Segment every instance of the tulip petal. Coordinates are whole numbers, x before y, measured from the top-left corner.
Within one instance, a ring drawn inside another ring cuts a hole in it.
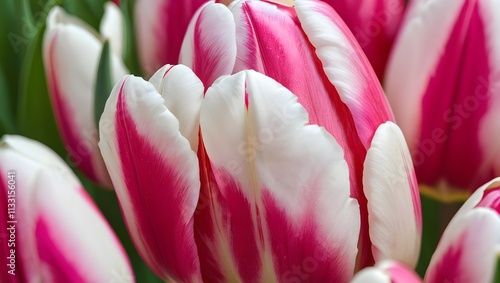
[[[138,0],[135,4],[135,24],[138,48],[138,52],[143,71],[149,76],[153,74],[157,69],[166,64],[177,64],[183,39],[191,19],[197,10],[206,0],[177,1],[175,0]]]
[[[52,105],[58,126],[72,162],[76,165],[91,179],[106,187],[110,187],[110,180],[97,145],[98,135],[94,118],[94,89],[96,72],[101,51],[103,45],[94,34],[78,24],[78,20],[65,14],[63,10],[57,7],[50,12],[47,20],[48,24],[44,39],[44,60]],[[128,72],[118,56],[112,54],[112,77],[115,82]]]
[[[497,63],[500,58],[498,35],[500,23],[497,19],[499,14],[499,5],[493,1],[421,1],[413,4],[411,17],[407,22],[394,49],[394,53],[388,67],[386,86],[387,95],[395,111],[396,116],[408,141],[414,159],[419,180],[432,186],[444,180],[452,187],[462,188],[470,191],[499,174],[498,163],[500,135],[494,129],[498,129],[500,117],[495,109],[500,105],[496,89],[497,83],[500,79],[500,69]]]
[[[337,13],[327,4],[321,1],[297,0],[295,4],[297,14],[303,29],[312,45],[316,48],[316,54],[321,61],[324,70],[330,82],[335,86],[341,99],[348,107],[353,117],[357,132],[363,145],[368,149],[372,136],[380,123],[393,120],[392,113],[379,82],[363,51],[349,29]]]
[[[369,267],[364,269],[357,273],[351,281],[351,283],[380,283],[418,283],[423,281],[415,273],[415,272],[404,265],[394,261],[390,260],[386,260],[379,262],[373,267]]]
[[[39,143],[21,136],[5,135],[0,142],[0,172],[3,176],[7,176],[9,171],[16,171],[16,220],[22,220],[17,222],[16,249],[18,259],[23,265],[18,264],[20,277],[29,282],[39,282],[43,279],[39,267],[40,264],[36,244],[33,239],[35,221],[33,197],[38,175],[36,173],[45,168],[49,168],[61,178],[60,182],[65,184],[68,189],[75,188],[79,185],[78,181],[71,171],[60,157],[46,147]]]
[[[372,143],[365,159],[363,180],[364,190],[368,203],[368,216],[371,242],[374,259],[378,261],[385,259],[393,259],[406,264],[411,267],[415,267],[419,256],[421,239],[422,225],[420,198],[416,179],[411,158],[402,133],[397,125],[391,122],[380,125],[373,138]]]
[[[122,57],[124,45],[124,29],[125,25],[124,21],[123,16],[118,6],[112,2],[107,2],[105,5],[105,12],[101,21],[100,26],[100,33],[104,38],[109,40],[110,44],[111,50],[120,57]]]
[[[435,72],[439,58],[443,51],[449,35],[464,3],[464,0],[457,1],[453,0],[445,1],[414,1],[411,11],[413,18],[406,21],[406,26],[402,28],[393,49],[387,68],[385,82],[385,90],[394,112],[396,118],[407,140],[410,150],[414,151],[419,134],[420,123],[422,119],[422,100],[427,84]]]
[[[37,179],[35,200],[36,208],[39,212],[36,222],[35,235],[38,252],[40,259],[40,268],[45,282],[108,282],[119,281],[123,282],[123,278],[127,278],[129,283],[134,281],[132,271],[125,252],[118,239],[83,187],[68,188],[65,183],[61,184],[59,176],[47,172],[42,172]]]
[[[177,118],[166,108],[163,98],[151,84],[137,77],[128,76],[115,86],[107,102],[100,124],[101,141],[99,145],[114,185],[129,232],[140,254],[145,261],[158,276],[165,279],[184,282],[197,282],[201,281],[197,251],[193,230],[193,214],[198,200],[200,187],[198,163],[196,155],[191,149],[188,140],[181,135]]]
[[[456,221],[452,221],[446,229],[431,260],[425,276],[425,282],[433,283],[442,282],[492,282],[493,276],[495,271],[494,267],[497,259],[497,253],[500,242],[500,218],[497,213],[489,209],[483,208],[477,208],[464,214]]]
[[[375,72],[380,80],[382,79],[386,63],[392,43],[394,37],[397,31],[405,9],[405,0],[384,0],[362,1],[347,1],[323,0],[333,7],[337,13],[341,16],[356,38],[370,62]]]
[[[218,3],[209,2],[201,7],[191,21],[182,45],[179,62],[191,68],[204,84],[208,88],[219,76],[231,74],[236,60],[236,38],[234,20],[233,15],[225,5]]]
[[[498,210],[498,207],[494,205],[498,202],[498,198],[495,197],[491,199],[492,195],[488,197],[491,191],[497,191],[500,186],[500,177],[499,177],[492,180],[475,190],[475,191],[467,200],[461,207],[452,220],[456,218],[458,219],[463,215],[474,209],[474,208],[479,206],[484,207],[489,207],[495,210]]]
[[[326,130],[315,125],[308,125],[307,113],[291,92],[270,78],[253,71],[244,71],[220,80],[208,90],[200,114],[200,123],[206,149],[211,161],[218,189],[214,197],[212,209],[212,223],[197,226],[206,245],[212,247],[213,255],[199,254],[222,260],[218,267],[223,275],[222,281],[234,278],[245,281],[256,281],[263,282],[297,280],[346,282],[352,275],[356,256],[359,227],[359,210],[356,200],[349,198],[348,170],[341,148]],[[301,280],[296,276],[305,276]]]
[[[481,122],[479,133],[480,144],[483,149],[484,158],[483,162],[486,168],[491,166],[494,176],[500,176],[500,132],[497,130],[500,129],[500,102],[500,67],[497,62],[500,62],[500,40],[499,36],[500,26],[500,2],[496,1],[487,0],[478,2],[483,21],[485,27],[486,47],[489,54],[488,66],[490,70],[488,90],[490,98],[488,109]],[[476,88],[477,95],[480,94]]]
[[[199,113],[204,94],[204,86],[198,77],[187,67],[183,65],[166,65],[156,72],[150,79],[150,81],[165,100],[165,105],[179,121],[179,130],[182,136],[189,140],[192,150],[196,152],[198,150],[199,134]]]
[[[18,253],[17,264],[26,273],[20,274],[20,278],[25,277],[26,282],[111,282],[115,276],[114,271],[119,272],[133,282],[133,275],[126,254],[117,237],[76,177],[59,156],[40,143],[18,136],[4,136],[0,144],[0,167],[3,176],[7,176],[6,169],[16,175],[15,179],[16,221],[16,244],[15,248]]]

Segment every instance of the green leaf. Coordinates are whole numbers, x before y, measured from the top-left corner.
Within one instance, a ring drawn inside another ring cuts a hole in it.
[[[10,96],[8,90],[7,84],[2,70],[0,67],[0,136],[4,134],[11,134],[15,133],[16,129],[13,117],[12,109],[12,105],[10,101]]]
[[[124,54],[124,61],[131,74],[138,76],[142,76],[142,71],[139,62],[138,58],[136,42],[134,24],[134,8],[135,0],[122,0],[120,4],[124,19],[125,23]]]
[[[113,87],[111,63],[111,57],[109,43],[110,42],[106,41],[103,46],[98,67],[96,83],[95,88],[94,111],[94,116],[97,129],[99,129],[99,121],[104,109],[107,100]]]
[[[63,6],[67,12],[81,19],[87,23],[97,31],[99,30],[99,26],[100,20],[104,13],[104,6],[105,0],[68,0],[63,2]]]
[[[424,276],[433,254],[446,227],[451,219],[461,206],[464,201],[458,200],[449,201],[445,202],[426,194],[421,193],[422,215],[423,225],[421,251],[419,261],[416,270],[418,274],[422,277]]]
[[[58,132],[49,97],[46,80],[42,54],[43,36],[45,29],[45,23],[38,30],[36,36],[27,51],[25,60],[22,67],[22,74],[20,88],[21,90],[18,105],[18,121],[19,133],[30,138],[37,140],[45,144],[62,156],[66,154],[63,144]]]
[[[494,278],[493,283],[500,283],[500,255],[497,255],[496,267],[495,274]]]

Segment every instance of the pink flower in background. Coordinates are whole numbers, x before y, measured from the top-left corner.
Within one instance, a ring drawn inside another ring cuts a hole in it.
[[[135,7],[135,27],[139,56],[143,71],[147,77],[151,76],[156,70],[166,64],[177,64],[178,62],[180,48],[188,25],[191,18],[199,7],[209,0],[190,0],[186,1],[182,0],[137,0]]]
[[[366,1],[332,0],[322,0],[332,6],[341,17],[352,32],[365,53],[379,79],[382,81],[386,64],[393,41],[397,32],[405,10],[405,0],[370,0]]]
[[[446,282],[492,282],[497,269],[498,251],[500,244],[500,178],[496,178],[477,189],[452,219],[443,234],[425,275],[425,282],[431,283]]]
[[[386,73],[385,88],[397,121],[406,137],[414,162],[419,182],[438,187],[438,191],[445,192],[455,189],[471,192],[480,185],[500,174],[500,90],[498,86],[500,79],[500,2],[485,0],[476,1],[466,0],[431,0],[427,1],[413,1],[392,52]]]
[[[0,235],[2,239],[2,282],[112,282],[115,271],[120,271],[133,280],[133,275],[128,258],[119,240],[74,174],[62,159],[44,145],[20,136],[6,136],[0,142],[0,188],[2,217],[8,217],[1,222],[2,228]],[[14,250],[15,262],[15,276],[6,273],[9,267],[12,250]],[[15,232],[15,240],[8,250],[5,249],[11,230]],[[6,215],[8,209],[15,202],[15,211]]]
[[[94,116],[94,97],[98,63],[102,49],[104,38],[109,39],[112,56],[111,64],[112,68],[112,79],[116,82],[124,75],[128,73],[121,59],[123,39],[123,20],[119,8],[110,2],[105,5],[105,13],[101,23],[101,35],[99,35],[81,20],[65,13],[60,7],[56,7],[51,10],[47,18],[47,26],[44,37],[43,56],[52,105],[58,127],[72,162],[88,177],[102,186],[110,187],[111,183],[97,145],[98,140],[96,122]]]
[[[227,7],[217,3],[208,3],[201,8],[191,22],[181,50],[180,62],[192,68],[207,88],[220,76],[248,69],[256,70],[274,79],[296,95],[300,104],[308,111],[310,123],[322,126],[332,135],[343,149],[348,167],[351,196],[359,201],[361,216],[360,267],[371,265],[373,261],[388,258],[395,251],[401,252],[394,258],[414,266],[418,257],[421,231],[420,204],[417,185],[411,163],[404,154],[406,147],[397,130],[389,130],[385,123],[392,120],[392,114],[377,77],[352,33],[333,9],[322,1],[295,1],[295,7],[270,1],[235,1]],[[407,202],[395,202],[399,205],[388,205],[383,196],[391,195],[397,190]],[[386,172],[387,184],[383,185],[372,180],[385,175],[381,171]],[[388,249],[387,242],[397,243],[401,248]],[[383,153],[394,148],[402,149],[393,155]],[[408,212],[410,216],[402,216],[401,209]],[[395,240],[387,241],[388,234],[394,236]],[[404,232],[409,235],[404,237],[399,234]],[[378,138],[386,140],[379,144]],[[376,209],[384,205],[385,210]],[[202,187],[202,195],[207,190]]]

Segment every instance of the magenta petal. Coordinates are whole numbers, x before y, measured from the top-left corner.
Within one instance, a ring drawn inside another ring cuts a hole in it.
[[[189,22],[196,11],[206,0],[192,0],[188,1],[166,0],[138,0],[135,6],[135,24],[139,56],[143,71],[149,76],[162,66],[166,64],[177,64],[183,39],[188,27]]]
[[[492,210],[480,207],[472,210],[459,216],[454,217],[444,232],[436,250],[433,255],[425,276],[425,282],[431,283],[446,282],[492,282],[495,271],[497,259],[497,252],[500,242],[500,218],[498,214]]]
[[[298,280],[346,282],[353,274],[358,240],[354,235],[359,234],[359,209],[356,201],[349,196],[348,168],[341,148],[323,128],[308,123],[307,113],[292,93],[272,79],[254,71],[244,71],[220,79],[207,91],[200,114],[200,124],[207,153],[210,158],[215,183],[210,198],[211,227],[207,225],[196,225],[201,234],[198,243],[203,242],[216,260],[211,274],[217,274],[217,281],[252,281],[269,282]],[[241,227],[241,221],[245,221],[246,228]],[[200,249],[201,258],[205,256]]]
[[[379,79],[382,80],[385,68],[392,42],[397,31],[405,9],[405,0],[379,0],[357,1],[322,0],[332,6],[345,22],[356,38],[366,55]]]
[[[208,2],[200,8],[192,19],[183,42],[180,56],[179,63],[190,67],[208,89],[217,78],[223,75],[229,75],[233,70],[236,58],[236,38],[234,20],[232,15],[228,8],[224,5],[219,3]]]
[[[191,149],[189,142],[179,131],[179,123],[176,117],[165,107],[163,99],[152,84],[139,78],[128,76],[115,86],[107,102],[100,124],[101,138],[100,145],[102,154],[109,169],[129,232],[140,254],[153,271],[161,278],[185,282],[201,282],[197,249],[194,239],[193,215],[200,189],[199,172],[196,155]],[[181,89],[177,95],[182,95]]]
[[[415,1],[395,46],[387,71],[386,90],[395,112],[396,118],[404,132],[411,149],[419,181],[430,185],[447,184],[460,189],[471,191],[498,174],[499,137],[495,130],[499,124],[497,91],[495,86],[500,77],[500,70],[498,66],[499,50],[498,37],[500,26],[497,19],[499,7],[496,1]]]

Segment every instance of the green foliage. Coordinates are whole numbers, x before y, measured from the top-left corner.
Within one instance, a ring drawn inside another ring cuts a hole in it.
[[[94,117],[97,130],[99,127],[99,121],[104,109],[107,100],[113,87],[112,79],[111,58],[109,43],[110,42],[106,41],[103,46],[99,63],[97,72],[97,76],[95,88],[94,113]]]
[[[20,91],[17,117],[18,121],[19,133],[23,135],[39,141],[50,147],[63,157],[66,153],[58,131],[52,109],[46,81],[44,65],[42,55],[43,36],[46,26],[42,24],[28,50],[26,56],[22,69],[20,81]]]

